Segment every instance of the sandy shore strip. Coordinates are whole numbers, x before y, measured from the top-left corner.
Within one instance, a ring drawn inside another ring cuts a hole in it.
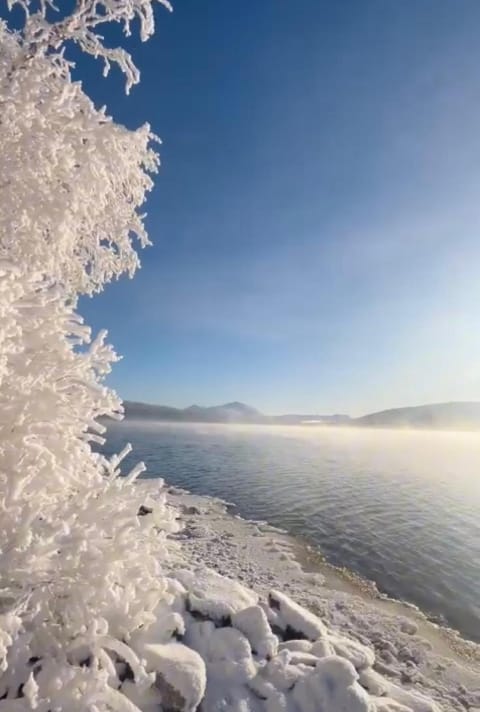
[[[455,632],[432,623],[415,607],[381,596],[373,585],[326,563],[319,553],[305,543],[265,523],[246,521],[234,513],[234,508],[219,499],[195,495],[174,487],[167,487],[167,502],[177,510],[183,528],[175,537],[179,540],[182,562],[193,568],[204,566],[245,585],[264,597],[273,589],[281,590],[297,602],[322,618],[329,627],[375,649],[376,659],[375,670],[393,680],[433,699],[445,710],[480,710],[480,646],[464,640]],[[138,486],[145,488],[146,494],[154,497],[159,488],[159,480],[139,481]]]

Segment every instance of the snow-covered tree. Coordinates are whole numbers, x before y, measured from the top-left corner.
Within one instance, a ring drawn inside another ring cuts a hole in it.
[[[78,296],[92,294],[123,273],[133,274],[139,262],[134,247],[148,244],[140,210],[158,162],[148,124],[133,132],[116,123],[102,110],[98,110],[72,76],[65,49],[71,42],[105,62],[105,68],[116,63],[126,75],[127,91],[140,77],[127,52],[106,47],[98,30],[104,22],[121,22],[128,35],[131,21],[139,21],[142,40],[153,34],[152,0],[78,0],[71,14],[60,13],[49,0],[18,0],[26,14],[22,31],[13,32],[0,20],[0,265],[0,711],[131,710],[138,709],[119,691],[118,662],[129,665],[139,692],[153,681],[129,643],[132,632],[154,621],[156,609],[168,595],[159,564],[166,553],[165,534],[176,525],[161,501],[148,518],[136,517],[141,500],[132,484],[143,465],[125,477],[118,477],[121,455],[109,461],[91,449],[91,443],[103,440],[99,416],[121,417],[121,400],[102,383],[116,357],[102,332],[94,338],[76,311]]]

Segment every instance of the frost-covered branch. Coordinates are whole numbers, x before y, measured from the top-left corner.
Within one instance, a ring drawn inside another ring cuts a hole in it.
[[[31,0],[8,0],[9,8],[19,4],[25,11],[26,19],[23,33],[25,46],[30,56],[52,50],[58,51],[68,41],[76,43],[86,53],[103,59],[105,63],[105,74],[108,73],[111,63],[117,64],[126,77],[127,94],[133,84],[138,83],[140,75],[129,53],[120,47],[110,48],[105,45],[103,36],[98,33],[98,27],[103,24],[113,22],[122,24],[125,35],[131,35],[131,24],[136,18],[140,25],[140,37],[144,42],[154,33],[154,21],[152,0],[77,0],[73,12],[55,21],[50,20],[59,9],[49,0],[41,0],[40,6]],[[156,0],[171,12],[172,8],[168,0]],[[35,11],[31,12],[32,6],[37,7]]]
[[[141,246],[148,244],[140,208],[152,183],[149,173],[157,171],[158,157],[151,148],[153,136],[148,125],[132,132],[112,121],[103,110],[97,110],[78,84],[71,81],[65,62],[60,66],[53,55],[40,53],[22,66],[21,61],[25,45],[4,28],[2,32],[0,123],[5,150],[2,157],[1,193],[3,205],[9,205],[9,212],[4,214],[0,247],[0,257],[7,257],[18,264],[27,259],[31,268],[36,266],[50,278],[63,285],[73,293],[92,293],[123,272],[134,273],[139,261],[131,237],[137,237]],[[11,67],[22,67],[12,73]]]
[[[152,513],[144,523],[136,515],[143,500],[132,484],[142,469],[140,465],[126,477],[119,477],[121,456],[109,461],[90,447],[103,441],[104,428],[99,416],[121,417],[121,399],[103,383],[117,357],[101,332],[95,339],[75,310],[79,295],[95,293],[124,273],[132,275],[139,263],[135,247],[149,244],[141,208],[159,163],[148,124],[133,132],[116,123],[102,110],[97,110],[79,83],[73,83],[63,51],[66,42],[75,41],[84,51],[118,63],[126,73],[127,86],[139,78],[123,49],[108,50],[96,30],[103,22],[122,22],[127,33],[133,19],[139,18],[143,40],[154,31],[150,0],[79,1],[71,14],[56,20],[53,5],[44,1],[37,10],[25,0],[25,27],[17,34],[0,21],[0,129],[2,136],[0,178],[0,709],[81,712],[139,709],[119,691],[114,663],[135,669],[134,688],[152,684],[151,676],[128,643],[131,634],[155,620],[154,611],[167,594],[160,563],[168,554],[163,536],[177,525],[162,501],[151,505]]]

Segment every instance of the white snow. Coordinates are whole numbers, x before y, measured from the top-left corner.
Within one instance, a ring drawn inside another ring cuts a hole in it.
[[[304,712],[321,709],[330,712],[365,710],[381,712],[436,712],[440,710],[464,711],[466,703],[474,708],[480,701],[480,648],[432,624],[415,608],[382,598],[373,588],[315,560],[316,570],[308,569],[310,553],[290,538],[266,525],[245,521],[228,513],[220,500],[198,497],[170,487],[168,501],[179,510],[186,529],[173,536],[182,544],[181,561],[189,563],[179,577],[189,596],[190,586],[194,591],[196,572],[200,573],[198,590],[209,602],[202,610],[212,616],[211,620],[188,619],[184,642],[200,653],[206,663],[208,685],[201,712],[236,710]],[[137,487],[152,491],[155,487],[154,482],[141,482]],[[206,567],[215,568],[222,578],[205,571]],[[243,583],[238,597],[238,580]],[[229,589],[233,599],[228,606]]]
[[[353,640],[350,640],[346,638],[330,635],[328,639],[336,654],[341,656],[350,661],[355,668],[355,669],[360,670],[373,666],[375,657],[372,649]]]
[[[192,649],[177,642],[160,645],[149,644],[144,646],[142,651],[147,663],[147,669],[156,672],[155,686],[160,692],[162,703],[166,709],[174,707],[184,712],[193,712],[203,698],[206,686],[206,671],[205,664],[201,656]]]
[[[255,653],[264,658],[272,657],[277,651],[278,647],[278,637],[273,635],[264,610],[259,606],[252,606],[239,611],[232,616],[232,625],[243,633],[248,639]]]
[[[190,570],[182,569],[175,572],[176,577],[188,591],[188,609],[193,612],[218,621],[231,616],[238,611],[257,603],[258,597],[254,592],[249,590],[235,580],[230,580],[214,572],[203,567]]]
[[[290,630],[293,637],[298,638],[304,637],[312,641],[325,637],[327,631],[325,626],[320,619],[309,611],[304,609],[300,606],[288,598],[285,594],[274,590],[269,594],[269,603],[271,608],[277,611],[277,625],[284,631]]]
[[[282,642],[278,645],[279,650],[287,649],[293,652],[303,652],[307,653],[311,651],[312,647],[313,647],[311,642],[303,639],[297,640],[290,640]],[[319,657],[323,657],[320,654]],[[331,652],[333,655],[333,650]]]
[[[294,701],[302,712],[317,712],[321,710],[328,712],[373,712],[375,707],[368,694],[357,682],[358,676],[351,663],[339,657],[334,656],[321,659],[312,673],[302,678],[296,686],[292,694]]]

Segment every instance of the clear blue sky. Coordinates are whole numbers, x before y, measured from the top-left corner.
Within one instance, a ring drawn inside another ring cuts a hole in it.
[[[77,74],[97,102],[106,104],[116,119],[132,127],[148,120],[163,140],[161,172],[147,204],[149,233],[155,246],[142,253],[143,267],[134,280],[123,279],[92,300],[81,301],[81,311],[95,330],[107,326],[111,340],[123,357],[110,381],[125,398],[182,406],[243,400],[267,412],[346,412],[357,414],[385,407],[448,400],[480,400],[480,2],[474,0],[264,0],[250,3],[225,0],[176,0],[172,16],[158,7],[156,36],[147,43],[129,42],[142,73],[142,83],[127,97],[118,71],[105,81],[93,59],[79,62]]]

